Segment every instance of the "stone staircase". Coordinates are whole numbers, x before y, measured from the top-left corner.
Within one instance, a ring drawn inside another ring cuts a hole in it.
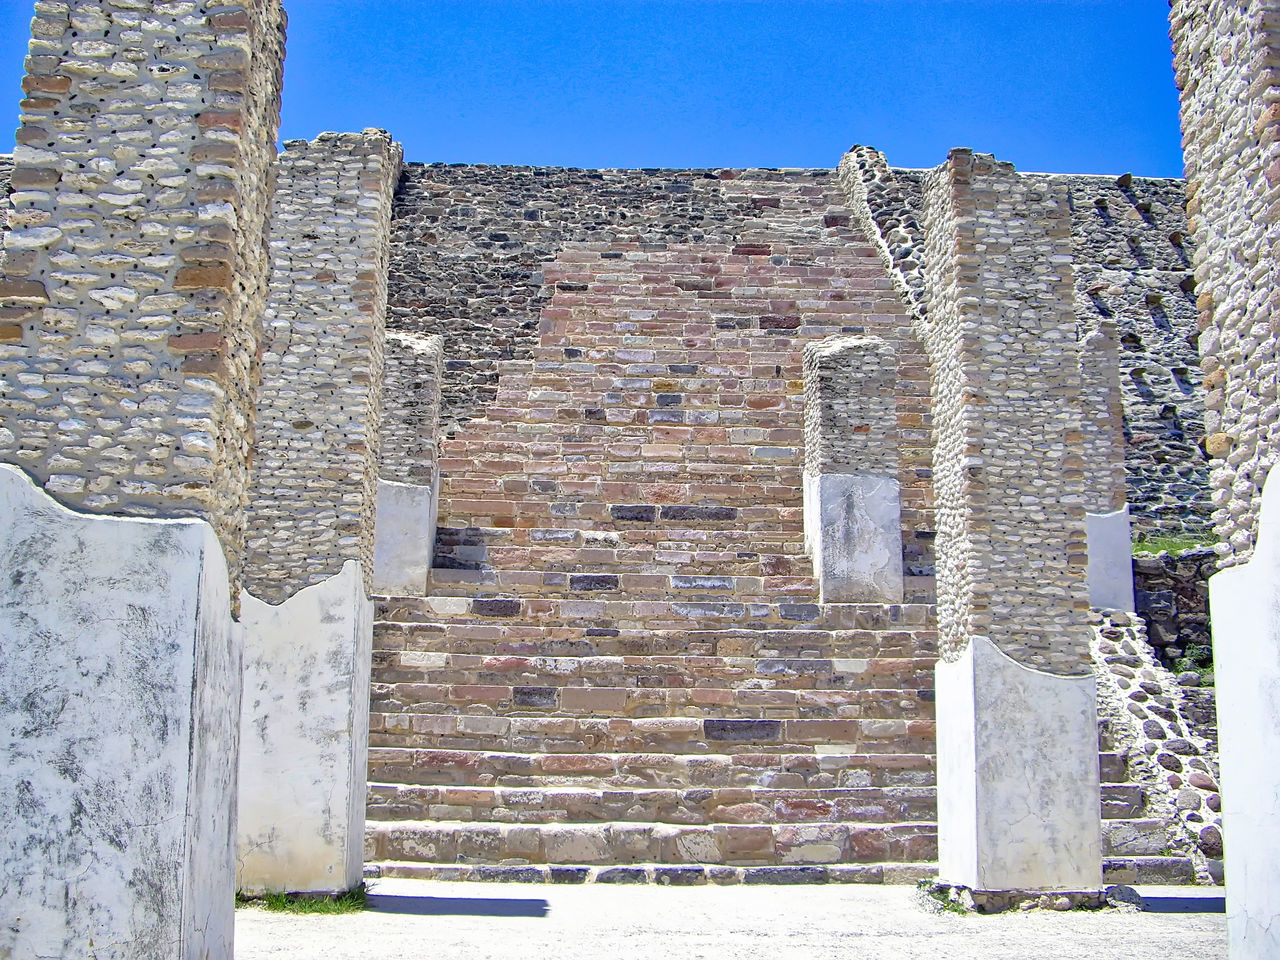
[[[801,480],[803,457],[801,350],[805,342],[841,332],[868,332],[898,341],[905,445],[919,444],[923,365],[889,280],[829,188],[783,177],[749,184],[762,215],[757,232],[736,245],[612,243],[566,245],[544,274],[552,289],[534,359],[505,365],[495,406],[441,447],[440,527],[429,598],[385,598],[378,603],[373,672],[367,858],[378,875],[477,879],[695,882],[906,881],[932,874],[936,854],[933,677],[936,641],[929,576],[907,577],[907,604],[820,604],[803,543]],[[1104,754],[1109,850],[1144,879],[1171,876],[1135,788],[1126,784],[1118,757]],[[910,455],[902,457],[904,500],[927,497],[928,472]],[[905,534],[908,554],[920,530]]]

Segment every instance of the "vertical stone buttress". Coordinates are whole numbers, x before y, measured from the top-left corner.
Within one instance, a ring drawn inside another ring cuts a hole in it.
[[[813,559],[822,602],[903,602],[903,562],[896,398],[897,362],[893,346],[878,337],[835,336],[806,345],[804,352],[805,413],[804,418],[805,450],[804,487],[806,540]]]
[[[235,787],[241,644],[230,611],[240,579],[246,470],[252,444],[253,394],[266,269],[264,235],[282,72],[284,17],[278,0],[233,3],[73,1],[35,4],[0,291],[0,635],[5,638],[0,677],[0,916],[0,955],[87,956],[110,944],[113,957],[231,957]]]
[[[1113,321],[1101,320],[1095,326],[1078,328],[1082,416],[1087,544],[1088,548],[1087,584],[1092,607],[1134,611],[1131,522],[1126,501],[1125,444],[1117,326]]]
[[[1022,176],[990,157],[958,149],[924,181],[925,270],[931,290],[925,338],[933,370],[940,649],[938,684],[940,873],[943,880],[985,890],[1028,888],[1094,889],[1101,885],[1096,713],[1089,647],[1080,358],[1073,309],[1069,210],[1065,190],[1044,177]]]
[[[248,519],[244,613],[246,641],[237,881],[243,890],[340,891],[359,883],[363,856],[363,812],[372,626],[371,589],[380,428],[391,198],[400,172],[403,151],[383,130],[367,130],[360,134],[323,134],[315,141],[290,141],[278,160],[270,239],[272,269],[265,323],[256,451]]]
[[[384,372],[382,439],[378,488],[378,516],[375,545],[374,588],[378,594],[401,596],[425,596],[432,565],[438,513],[438,438],[440,418],[444,339],[438,335],[423,335],[402,331],[388,331]]]
[[[1280,487],[1267,480],[1280,452],[1277,337],[1280,328],[1280,1],[1262,0],[1174,0],[1170,12],[1175,71],[1180,92],[1189,225],[1198,242],[1195,259],[1202,365],[1206,390],[1206,447],[1211,460],[1211,485],[1222,570],[1209,582],[1220,728],[1230,956],[1236,960],[1280,955],[1280,836],[1274,816],[1280,785],[1276,764],[1257,762],[1280,751],[1280,709],[1273,692],[1280,683],[1280,616],[1276,597],[1280,580]]]

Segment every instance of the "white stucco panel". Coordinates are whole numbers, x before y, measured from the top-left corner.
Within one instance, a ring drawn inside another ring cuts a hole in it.
[[[438,484],[414,485],[379,479],[378,484],[374,555],[373,588],[376,593],[393,596],[425,596],[433,558],[438,509]]]
[[[242,593],[242,616],[245,629],[245,683],[242,715],[237,878],[239,889],[249,892],[280,891],[339,892],[358,884],[362,868],[373,606],[364,593],[362,568],[358,561],[347,561],[338,575],[304,589],[276,607]]]
[[[903,577],[900,494],[898,481],[892,477],[855,474],[822,474],[807,484],[806,536],[812,550],[823,602],[901,602],[903,597]]]
[[[231,619],[225,559],[210,526],[204,522],[111,518],[74,513],[57,503],[14,467],[0,465],[0,811],[0,956],[31,957],[193,958],[231,960],[233,932],[233,837],[236,731],[233,719],[239,708],[240,636]]]
[[[1133,552],[1128,505],[1120,510],[1103,514],[1086,513],[1087,553],[1087,575],[1091,607],[1134,612]]]

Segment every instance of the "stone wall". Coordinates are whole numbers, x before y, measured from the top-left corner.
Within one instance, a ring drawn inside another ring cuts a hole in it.
[[[1194,285],[1190,262],[1196,245],[1187,232],[1182,180],[1137,178],[1126,175],[1119,178],[1095,176],[1054,176],[1053,181],[1066,185],[1072,212],[1076,315],[1082,331],[1094,331],[1114,324],[1118,333],[1120,385],[1123,392],[1127,497],[1137,534],[1199,534],[1207,530],[1209,513],[1208,462],[1200,445],[1203,439],[1204,396],[1199,370]]]
[[[938,506],[939,643],[944,659],[956,658],[974,636],[986,636],[1019,663],[1058,674],[1077,675],[1089,671],[1087,612],[1080,362],[1071,301],[1070,219],[1065,190],[1045,176],[1018,175],[1010,165],[957,149],[943,166],[930,173],[924,183],[925,269],[932,293],[925,337],[934,370],[935,487]]]
[[[93,512],[138,516],[201,516],[211,521],[226,552],[233,582],[239,581],[259,329],[266,274],[264,229],[279,109],[284,19],[278,0],[240,3],[128,4],[89,2],[37,5],[11,182],[13,191],[0,292],[0,379],[13,386],[0,397],[0,460],[18,464],[65,504]]]
[[[438,454],[437,435],[439,426],[444,345],[443,338],[437,335],[426,336],[400,331],[389,331],[386,336],[382,404],[383,412],[379,476],[385,480],[428,486],[435,482]]]
[[[1082,392],[1082,423],[1085,470],[1086,508],[1093,513],[1107,513],[1123,509],[1126,503],[1126,450],[1116,324],[1103,320],[1094,328],[1077,328]]]
[[[247,588],[256,598],[278,603],[305,586],[337,575],[346,560],[361,560],[366,578],[371,577],[383,370],[383,349],[391,193],[400,173],[401,149],[385,131],[367,130],[361,134],[323,134],[314,141],[289,141],[279,158],[270,237],[272,272],[264,328],[261,384],[257,412],[257,443],[247,531]]]
[[[1136,610],[1145,622],[1148,642],[1155,648],[1165,666],[1173,669],[1181,658],[1189,656],[1203,666],[1212,661],[1207,581],[1217,568],[1217,556],[1211,548],[1204,548],[1175,555],[1164,552],[1156,555],[1140,554],[1133,558]]]
[[[1262,485],[1278,454],[1274,424],[1277,408],[1277,334],[1280,324],[1276,244],[1280,242],[1280,43],[1276,38],[1277,6],[1268,1],[1177,0],[1170,9],[1177,83],[1182,92],[1181,107],[1187,181],[1189,226],[1199,242],[1194,251],[1201,363],[1206,391],[1205,445],[1211,458],[1213,516],[1224,567],[1247,560],[1253,550]]]
[[[805,395],[804,428],[805,473],[842,473],[897,475],[896,360],[892,346],[879,337],[835,336],[807,345],[804,351]]]

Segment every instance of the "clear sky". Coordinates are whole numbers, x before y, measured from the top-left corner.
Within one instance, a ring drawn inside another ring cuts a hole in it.
[[[1181,176],[1182,167],[1165,0],[285,0],[290,19],[282,140],[380,125],[404,143],[408,160],[613,167],[732,166],[832,166],[853,142],[874,145],[898,166],[936,166],[952,146],[968,146],[1014,162],[1022,170]],[[0,76],[16,107],[31,0],[0,0]]]

